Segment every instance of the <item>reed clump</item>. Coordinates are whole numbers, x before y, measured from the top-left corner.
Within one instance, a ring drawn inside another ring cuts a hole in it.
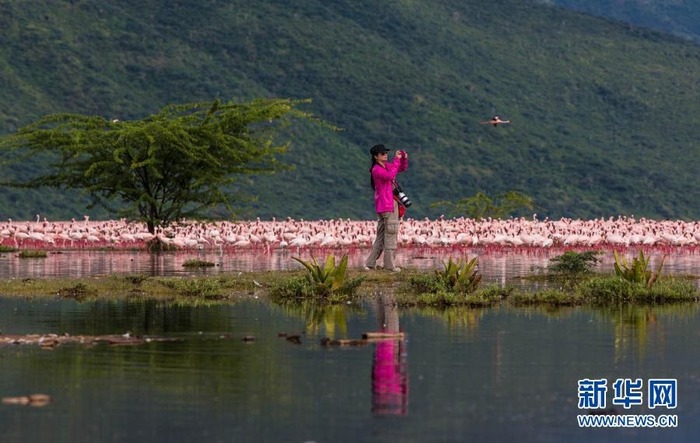
[[[21,258],[46,258],[47,256],[47,252],[43,250],[21,250],[19,253],[18,257]]]
[[[203,260],[195,259],[189,259],[184,262],[182,266],[184,267],[191,268],[198,268],[215,267],[215,263],[213,262]]]

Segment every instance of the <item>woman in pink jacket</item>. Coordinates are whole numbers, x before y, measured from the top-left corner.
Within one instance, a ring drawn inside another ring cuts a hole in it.
[[[406,152],[402,150],[397,150],[391,163],[388,159],[388,149],[382,143],[371,147],[370,152],[372,159],[372,165],[370,169],[371,177],[371,184],[374,190],[375,207],[378,217],[377,234],[370,253],[365,264],[367,270],[376,268],[376,262],[382,253],[384,253],[384,269],[399,273],[400,269],[394,265],[394,256],[397,246],[399,221],[398,208],[398,203],[394,198],[393,183],[398,173],[405,171],[409,165]]]

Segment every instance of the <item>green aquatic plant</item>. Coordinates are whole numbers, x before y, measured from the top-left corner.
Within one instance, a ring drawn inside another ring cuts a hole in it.
[[[46,258],[47,256],[47,252],[42,250],[21,250],[18,256],[20,258]]]
[[[456,292],[463,293],[469,293],[476,290],[481,280],[482,276],[478,271],[478,258],[476,257],[470,260],[462,259],[455,261],[450,257],[447,262],[443,262],[443,270],[436,270],[436,275],[441,282],[445,285],[446,289]]]
[[[576,288],[576,293],[583,299],[586,304],[601,305],[627,303],[670,303],[694,301],[698,301],[698,288],[691,282],[683,279],[667,278],[660,279],[657,284],[652,287],[615,276],[599,276],[584,280]]]
[[[652,287],[661,274],[662,269],[666,256],[663,256],[655,273],[649,269],[650,257],[645,257],[644,253],[640,250],[637,258],[633,258],[631,263],[623,256],[616,251],[613,251],[615,261],[614,266],[615,274],[619,277],[629,282],[643,284],[648,288]]]
[[[337,295],[351,295],[364,279],[362,276],[352,279],[347,278],[347,270],[348,256],[347,254],[342,257],[336,266],[335,255],[328,255],[323,265],[319,264],[316,259],[312,257],[311,261],[305,261],[298,257],[291,257],[296,261],[303,265],[308,272],[304,277],[310,286],[310,291],[313,295],[323,297],[329,297]],[[302,290],[294,291],[300,295],[308,294],[308,290]]]
[[[428,291],[417,291],[404,293],[397,295],[397,305],[403,307],[433,307],[442,308],[455,306],[472,307],[490,307],[498,304],[512,293],[513,287],[502,288],[497,285],[490,285],[488,287],[468,293],[460,293],[439,288]],[[414,285],[415,288],[419,287]]]
[[[460,259],[455,261],[450,257],[447,262],[443,261],[443,270],[436,270],[431,274],[421,274],[410,277],[409,283],[414,292],[426,299],[420,304],[435,305],[443,304],[450,305],[459,304],[464,301],[465,296],[476,291],[483,275],[478,272],[478,259],[474,258],[470,260]]]
[[[16,252],[17,250],[17,248],[5,245],[1,245],[0,243],[0,253],[9,252]]]
[[[334,255],[328,255],[324,265],[320,265],[313,256],[311,261],[305,261],[298,257],[291,257],[296,261],[302,264],[308,271],[307,277],[311,283],[318,286],[324,292],[330,292],[339,289],[342,285],[346,277],[348,256],[344,255],[336,266]]]
[[[196,259],[189,259],[184,262],[182,266],[185,267],[214,267],[215,263],[207,261]]]

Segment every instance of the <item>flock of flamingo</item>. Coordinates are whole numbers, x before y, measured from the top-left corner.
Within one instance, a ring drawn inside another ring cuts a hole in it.
[[[301,249],[314,248],[362,248],[371,246],[376,229],[376,222],[343,219],[307,221],[288,218],[284,220],[218,221],[212,222],[182,221],[160,229],[154,234],[149,233],[144,224],[122,220],[94,221],[87,216],[83,220],[49,221],[37,215],[37,220],[20,222],[10,220],[0,224],[0,244],[21,249],[145,249],[148,242],[157,238],[166,245],[182,250],[203,249],[229,250],[259,248],[268,251],[279,248]],[[700,242],[700,222],[660,221],[623,216],[588,220],[562,218],[558,220],[538,220],[536,213],[532,218],[494,219],[476,220],[467,218],[409,219],[401,221],[399,239],[400,247],[424,247],[563,248],[616,249],[632,247],[672,247],[695,248]]]

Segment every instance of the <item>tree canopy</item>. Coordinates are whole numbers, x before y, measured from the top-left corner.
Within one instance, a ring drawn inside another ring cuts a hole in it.
[[[492,198],[480,190],[476,195],[469,197],[465,197],[454,202],[448,201],[440,201],[433,204],[433,206],[444,206],[448,207],[452,215],[463,215],[474,219],[497,218],[505,218],[509,216],[513,216],[523,212],[531,211],[535,206],[532,197],[516,191],[509,191]]]
[[[216,101],[167,106],[159,113],[140,120],[130,121],[110,120],[103,117],[61,113],[46,116],[1,139],[0,148],[11,154],[6,166],[41,154],[49,159],[50,168],[45,172],[3,185],[22,187],[51,187],[80,189],[88,193],[94,206],[99,205],[121,217],[145,222],[152,234],[157,226],[166,225],[178,219],[203,217],[207,209],[222,208],[233,212],[232,199],[226,188],[236,182],[236,176],[274,172],[288,167],[278,158],[288,150],[289,141],[279,141],[285,128],[296,118],[321,123],[313,115],[298,108],[311,100],[261,99],[241,104]]]

